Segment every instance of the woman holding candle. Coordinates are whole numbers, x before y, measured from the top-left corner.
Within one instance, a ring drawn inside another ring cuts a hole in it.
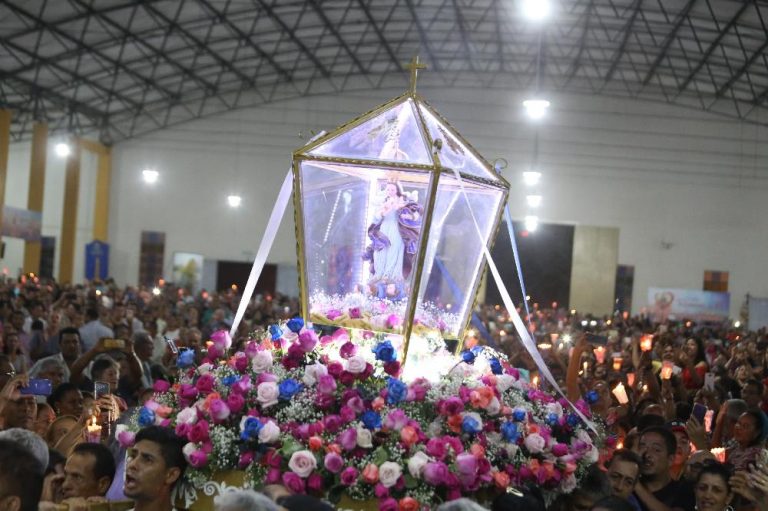
[[[683,384],[687,390],[695,390],[699,388],[703,385],[705,375],[708,370],[708,365],[705,360],[705,353],[701,339],[695,338],[689,338],[685,343],[681,352],[678,358],[678,362],[682,369],[682,378]]]
[[[760,452],[763,448],[768,428],[768,419],[763,412],[757,409],[751,409],[741,415],[735,425],[733,432],[733,437],[735,441],[735,445],[726,449],[726,462],[734,466],[735,470],[747,470],[757,459]]]

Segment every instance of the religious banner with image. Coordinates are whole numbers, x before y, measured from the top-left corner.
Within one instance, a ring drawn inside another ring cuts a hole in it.
[[[703,322],[718,322],[728,318],[730,310],[730,293],[724,293],[685,289],[661,288],[650,287],[648,291],[648,300],[649,308],[653,321],[662,322],[669,320],[677,320],[688,319]]]
[[[32,242],[39,242],[41,238],[42,215],[42,211],[35,211],[3,205],[2,230],[2,236],[19,238]]]

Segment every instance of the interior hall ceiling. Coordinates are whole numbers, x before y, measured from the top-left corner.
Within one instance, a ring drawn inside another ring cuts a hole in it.
[[[12,0],[0,2],[0,107],[14,110],[13,140],[29,138],[34,120],[46,121],[54,132],[97,133],[102,142],[111,143],[220,112],[302,96],[407,86],[407,62],[417,53],[429,68],[420,77],[419,86],[489,88],[545,92],[560,91],[636,98],[690,107],[754,123],[768,124],[768,1],[690,0],[558,0],[551,18],[538,25],[522,18],[517,0],[145,0]]]

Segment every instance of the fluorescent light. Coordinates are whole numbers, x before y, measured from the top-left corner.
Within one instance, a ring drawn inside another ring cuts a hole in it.
[[[236,208],[240,206],[242,201],[242,200],[241,196],[237,195],[230,195],[227,197],[227,201],[230,207]]]
[[[541,173],[536,171],[527,171],[523,173],[523,180],[526,185],[531,186],[537,185],[541,177]]]
[[[535,232],[537,229],[539,220],[537,216],[530,215],[525,217],[524,221],[525,229],[530,232]]]
[[[57,143],[55,146],[55,151],[58,157],[64,158],[68,157],[71,153],[71,149],[69,145],[65,143],[61,142],[63,143]]]
[[[528,195],[526,198],[527,203],[529,207],[536,208],[540,206],[542,201],[542,196],[540,195]]]
[[[156,183],[159,177],[159,172],[155,170],[150,169],[146,169],[142,171],[143,180],[148,184],[152,184]]]
[[[525,18],[531,21],[535,21],[536,22],[541,21],[547,18],[551,12],[551,4],[549,0],[521,0],[520,5],[521,11]]]
[[[533,120],[539,120],[546,116],[548,109],[551,105],[548,100],[540,99],[529,99],[524,101],[523,100],[523,105],[529,118]]]

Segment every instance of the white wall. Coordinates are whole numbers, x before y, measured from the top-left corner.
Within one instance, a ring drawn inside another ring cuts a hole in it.
[[[649,285],[701,289],[704,270],[730,271],[731,313],[735,316],[746,293],[768,296],[768,275],[763,262],[768,251],[768,220],[763,213],[768,177],[768,149],[760,143],[768,138],[768,130],[693,110],[664,105],[595,96],[553,96],[550,117],[539,125],[543,204],[539,213],[543,222],[620,227],[619,263],[635,265],[634,311],[643,305]],[[290,162],[290,154],[315,130],[330,129],[402,92],[391,90],[293,100],[201,120],[118,144],[114,149],[110,232],[112,273],[122,283],[134,283],[138,277],[138,255],[141,230],[166,231],[166,272],[169,277],[173,251],[197,252],[214,259],[248,260],[255,253],[278,189]],[[501,157],[510,162],[505,174],[512,184],[511,211],[517,219],[525,215],[524,195],[519,173],[531,164],[534,128],[521,116],[520,94],[494,90],[460,90],[442,91],[423,89],[425,97],[490,160]],[[292,211],[288,211],[270,258],[273,263],[296,264]],[[147,187],[141,180],[141,168],[154,167],[162,173],[157,186]],[[236,189],[243,197],[243,207],[233,211],[226,204],[226,196]],[[662,241],[673,245],[662,249]]]

